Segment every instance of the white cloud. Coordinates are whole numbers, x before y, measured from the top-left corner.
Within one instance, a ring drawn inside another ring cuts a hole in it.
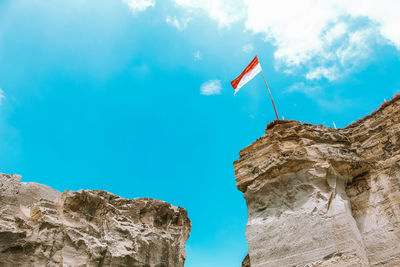
[[[212,95],[221,94],[221,91],[222,89],[220,80],[210,80],[206,82],[205,82],[201,85],[200,92],[203,95]]]
[[[254,0],[172,0],[179,6],[191,12],[197,9],[207,14],[221,26],[228,26],[243,19],[247,30],[264,36],[266,41],[271,42],[275,47],[274,55],[277,68],[287,73],[298,73],[298,70],[303,71],[308,79],[317,79],[326,78],[331,81],[357,69],[357,67],[368,61],[375,45],[383,43],[390,44],[400,50],[400,31],[398,27],[400,23],[400,0],[305,0],[301,1],[285,0],[276,1]]]
[[[169,24],[175,27],[180,31],[182,31],[186,29],[187,28],[189,21],[190,23],[191,18],[187,17],[187,18],[178,19],[176,16],[172,17],[171,16],[167,16],[166,21]]]
[[[368,48],[373,44],[370,40],[379,38],[376,29],[379,25],[369,22],[361,22],[360,15],[354,15],[347,2],[340,0],[331,0],[321,1],[313,0],[295,1],[284,0],[274,3],[256,0],[247,2],[249,7],[246,28],[252,32],[264,34],[267,40],[272,42],[276,48],[274,55],[278,66],[282,69],[305,69],[307,79],[317,79],[326,78],[330,80],[334,80],[354,69],[367,58],[371,50]],[[265,9],[269,11],[268,16],[264,15]]]
[[[253,52],[254,48],[252,44],[250,42],[249,44],[245,44],[242,48],[242,50],[243,52],[248,53]]]
[[[326,40],[323,40],[329,44],[331,44],[336,40],[344,36],[346,33],[348,29],[347,24],[343,23],[344,22],[340,22],[336,24],[328,30],[325,33],[323,37]]]
[[[193,55],[196,61],[197,60],[202,60],[202,55],[200,51],[198,50],[194,52]]]
[[[136,14],[137,12],[141,12],[146,10],[147,8],[155,6],[155,0],[123,0],[130,8],[133,13]]]
[[[370,39],[372,35],[373,37],[374,31],[371,29],[362,29],[364,30],[359,30],[353,33],[348,33],[348,40],[345,46],[339,47],[336,51],[338,58],[343,66],[347,63],[351,62],[355,64],[362,60],[367,58],[371,52]]]
[[[4,92],[0,87],[0,105],[1,105],[4,98],[5,98]]]
[[[311,80],[317,80],[323,78],[325,78],[329,80],[330,81],[336,80],[339,74],[339,72],[336,66],[332,66],[334,67],[317,67],[309,71],[306,75],[306,79]]]
[[[219,26],[227,26],[245,17],[245,4],[240,0],[173,0],[176,5],[186,9],[190,12],[194,12],[197,10],[201,10],[205,12],[210,17],[218,22]]]

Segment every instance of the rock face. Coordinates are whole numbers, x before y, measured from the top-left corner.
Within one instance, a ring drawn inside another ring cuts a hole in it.
[[[276,121],[267,126],[266,134],[240,152],[240,158],[234,163],[237,186],[244,194],[248,209],[248,219],[246,231],[251,267],[272,266],[400,266],[400,96],[397,96],[370,115],[342,129],[336,129],[292,121]]]
[[[0,266],[142,266],[154,267],[171,266],[182,267],[186,258],[185,243],[188,238],[191,227],[191,223],[187,216],[187,212],[182,208],[173,206],[165,202],[153,199],[141,198],[131,200],[122,198],[104,191],[93,190],[67,191],[61,193],[47,186],[34,183],[24,183],[20,182],[21,177],[17,175],[0,174]]]
[[[250,267],[250,261],[249,254],[247,254],[243,260],[241,266],[242,267]]]

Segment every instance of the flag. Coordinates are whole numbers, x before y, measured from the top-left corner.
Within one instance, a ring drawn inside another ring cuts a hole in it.
[[[245,69],[235,80],[231,81],[231,84],[236,93],[233,94],[236,94],[239,90],[242,87],[248,82],[252,79],[260,72],[261,72],[261,66],[258,60],[257,56],[255,56],[255,57],[251,62]]]

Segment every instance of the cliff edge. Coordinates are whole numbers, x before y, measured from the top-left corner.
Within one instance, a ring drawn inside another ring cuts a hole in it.
[[[165,267],[170,266],[183,267],[186,256],[185,249],[185,243],[189,236],[191,224],[186,211],[182,208],[173,206],[165,202],[147,198],[125,199],[105,191],[93,190],[66,191],[61,193],[45,185],[20,182],[21,177],[17,175],[0,174],[0,266],[110,266]]]
[[[234,163],[237,188],[244,193],[248,209],[248,219],[246,231],[251,267],[272,266],[400,266],[400,94],[390,101],[383,104],[378,110],[343,129],[334,129],[323,126],[284,120],[275,121],[267,126],[266,133],[252,144],[240,152],[240,158]]]

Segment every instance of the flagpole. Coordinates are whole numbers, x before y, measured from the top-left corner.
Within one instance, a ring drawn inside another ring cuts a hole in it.
[[[261,67],[261,69],[262,75],[265,83],[268,90],[269,95],[271,99],[275,112],[277,119],[278,121],[279,119],[278,114],[273,100],[272,95],[271,93],[265,77],[263,71]]]

